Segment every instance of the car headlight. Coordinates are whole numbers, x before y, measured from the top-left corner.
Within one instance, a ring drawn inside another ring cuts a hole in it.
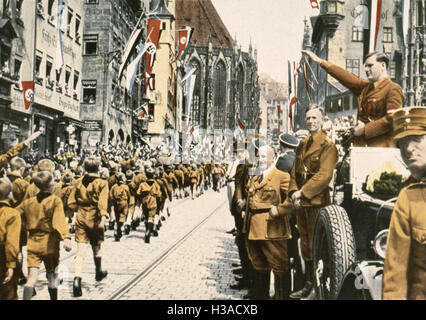
[[[385,256],[387,241],[389,230],[387,229],[383,229],[385,230],[382,230],[377,234],[375,238],[373,247],[376,254],[383,259],[385,259]]]

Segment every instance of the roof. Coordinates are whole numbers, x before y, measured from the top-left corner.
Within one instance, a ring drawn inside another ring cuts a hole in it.
[[[208,45],[209,36],[213,45],[214,46],[232,48],[233,46],[233,40],[230,34],[216,10],[211,1],[212,0],[176,0],[175,12],[176,24],[176,28],[177,30],[184,26],[190,26],[194,28],[190,43],[200,45]]]

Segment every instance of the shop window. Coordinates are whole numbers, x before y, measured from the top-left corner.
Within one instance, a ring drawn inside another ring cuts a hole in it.
[[[326,103],[326,107],[325,109],[326,113],[333,112],[332,108],[332,104],[330,100],[327,100]]]
[[[350,96],[345,96],[343,100],[344,111],[345,110],[350,110]]]
[[[352,95],[352,108],[354,109],[358,109],[358,97],[354,95],[353,97]]]
[[[393,41],[393,29],[390,27],[384,27],[383,30],[383,42],[386,43],[392,43]]]
[[[97,55],[98,53],[98,35],[84,35],[83,39],[84,43],[84,54],[87,55]]]

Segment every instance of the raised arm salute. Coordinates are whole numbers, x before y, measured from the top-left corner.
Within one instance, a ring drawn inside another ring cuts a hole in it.
[[[387,70],[389,60],[385,53],[374,52],[367,55],[364,60],[365,69],[368,80],[363,79],[344,69],[328,61],[323,60],[310,51],[302,50],[302,52],[308,56],[315,62],[319,63],[323,69],[359,97],[357,124],[354,131],[355,138],[354,143],[355,146],[390,147],[396,147],[392,135],[392,125],[391,114],[397,109],[403,106],[403,95],[402,90],[399,85],[394,82],[388,77]]]

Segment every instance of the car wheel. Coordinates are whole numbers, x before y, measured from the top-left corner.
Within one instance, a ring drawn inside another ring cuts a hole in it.
[[[355,242],[351,225],[347,213],[342,207],[335,205],[331,205],[321,209],[317,218],[314,231],[313,244],[313,266],[315,291],[317,299],[324,300],[333,300],[337,298],[339,287],[345,273],[355,260]]]

